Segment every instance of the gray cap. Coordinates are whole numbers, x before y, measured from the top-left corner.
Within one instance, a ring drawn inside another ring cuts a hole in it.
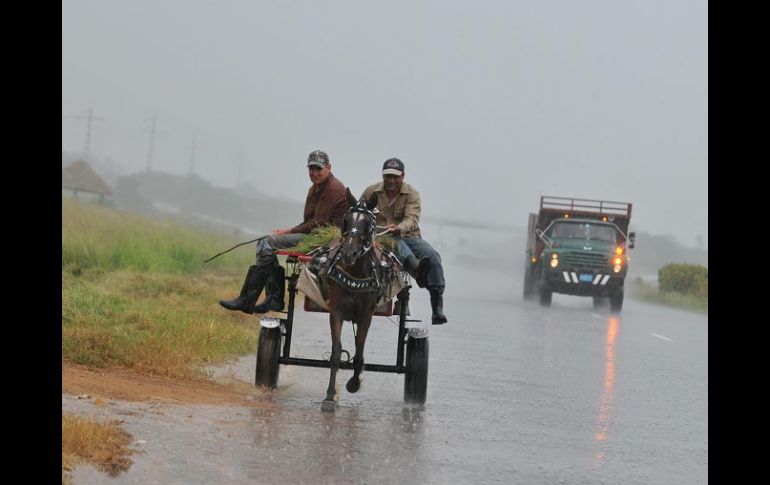
[[[307,163],[307,167],[314,166],[321,168],[329,164],[329,160],[328,155],[324,152],[320,150],[315,150],[309,154]]]

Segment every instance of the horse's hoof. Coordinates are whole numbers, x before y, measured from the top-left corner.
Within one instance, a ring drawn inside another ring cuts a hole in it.
[[[361,381],[360,379],[351,378],[347,381],[346,386],[346,388],[349,393],[355,393],[360,389]]]
[[[334,412],[336,409],[337,405],[337,401],[331,400],[333,401],[323,400],[322,403],[321,408],[322,412]]]

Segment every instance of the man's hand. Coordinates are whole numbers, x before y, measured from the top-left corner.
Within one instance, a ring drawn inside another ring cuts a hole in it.
[[[291,229],[276,229],[272,231],[273,236],[274,235],[281,235],[290,234]]]
[[[395,224],[391,224],[387,226],[388,231],[394,235],[396,236],[400,236],[401,232],[401,230],[399,226]]]

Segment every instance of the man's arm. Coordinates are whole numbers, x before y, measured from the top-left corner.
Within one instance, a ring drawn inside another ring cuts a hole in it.
[[[304,222],[288,230],[288,233],[307,233],[311,232],[313,228],[317,227],[318,225],[314,219],[309,220]]]
[[[291,233],[308,233],[316,227],[328,224],[341,225],[344,215],[348,208],[346,195],[343,189],[329,187],[325,190],[317,204],[313,215],[301,224],[291,229]]]
[[[421,199],[419,193],[415,190],[411,190],[408,197],[403,216],[402,221],[397,224],[400,233],[404,233],[417,230],[421,211]]]
[[[312,229],[312,217],[309,217],[308,212],[308,208],[311,203],[313,192],[313,186],[311,186],[308,191],[305,204],[303,210],[303,222],[291,228],[286,230],[284,234],[295,233],[309,233]]]

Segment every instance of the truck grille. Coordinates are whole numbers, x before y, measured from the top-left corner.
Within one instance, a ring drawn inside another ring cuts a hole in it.
[[[580,269],[601,269],[609,267],[608,256],[600,253],[586,252],[570,252],[561,255],[560,262],[562,267]]]

